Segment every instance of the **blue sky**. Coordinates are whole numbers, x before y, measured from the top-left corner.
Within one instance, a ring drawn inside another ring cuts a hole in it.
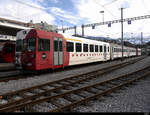
[[[86,24],[102,22],[103,15],[99,12],[104,10],[104,21],[109,21],[113,20],[120,19],[120,12],[119,8],[124,7],[124,18],[136,17],[137,16],[149,15],[150,13],[150,1],[148,0],[0,0],[0,17],[7,18],[11,19],[25,22],[29,22],[31,19],[35,23],[43,21],[53,25],[56,25],[61,28],[62,24],[60,20],[63,20],[63,25],[64,27],[68,27],[76,25],[78,26],[77,33],[81,35],[81,26],[82,24]],[[130,26],[126,23],[124,23],[124,35],[125,37],[140,36],[140,33],[143,32],[145,37],[146,36],[150,36],[149,28],[150,26],[150,19],[145,19],[147,20],[134,21]],[[109,29],[107,25],[102,26],[98,26],[94,31],[90,28],[86,28],[85,31],[85,35],[112,37],[117,38],[121,36],[120,33],[121,33],[120,24],[113,24],[111,28],[110,27]],[[68,31],[68,33],[72,33],[74,31]]]

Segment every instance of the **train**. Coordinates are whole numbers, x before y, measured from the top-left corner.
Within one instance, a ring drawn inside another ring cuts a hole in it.
[[[69,66],[84,64],[95,62],[105,61],[117,59],[122,57],[122,54],[121,45],[99,41],[84,38],[80,37],[73,36],[66,34],[60,34],[55,32],[51,32],[43,30],[32,29],[28,29],[26,30],[22,30],[17,33],[16,40],[16,51],[15,64],[18,69],[33,70],[37,71],[42,70],[52,69],[63,68]],[[141,50],[140,48],[136,48],[125,46],[124,45],[123,52],[123,57],[140,56],[141,54]]]
[[[15,42],[8,41],[8,42],[3,43],[0,47],[0,62],[7,63],[13,63],[15,58]]]

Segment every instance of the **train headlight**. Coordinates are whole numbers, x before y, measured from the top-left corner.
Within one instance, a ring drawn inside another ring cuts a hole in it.
[[[27,66],[32,66],[32,63],[27,63]]]

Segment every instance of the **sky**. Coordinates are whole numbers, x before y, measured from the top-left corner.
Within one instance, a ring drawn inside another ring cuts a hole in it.
[[[29,22],[31,19],[35,23],[37,23],[43,21],[48,23],[54,25],[58,26],[59,28],[64,27],[72,27],[76,25],[78,27],[77,29],[77,33],[81,35],[81,25],[84,24],[98,23],[103,21],[103,15],[104,17],[104,21],[108,21],[117,20],[121,18],[121,12],[120,8],[124,8],[123,12],[123,16],[124,18],[128,18],[147,15],[150,15],[150,0],[0,0],[0,17],[5,18],[21,21],[25,22]],[[144,19],[142,20],[132,21],[132,22],[129,26],[126,21],[125,23],[124,21],[124,37],[130,37],[128,38],[136,37],[140,37],[142,32],[145,39],[150,35],[149,26],[150,28],[150,19]],[[97,26],[95,29],[90,28],[85,28],[85,35],[92,36],[99,36],[115,38],[119,38],[121,35],[121,25],[122,24],[118,23],[116,24],[112,24],[110,28],[108,25]],[[69,30],[65,32],[69,34],[74,34],[74,30]],[[100,11],[104,11],[104,14],[100,13]]]

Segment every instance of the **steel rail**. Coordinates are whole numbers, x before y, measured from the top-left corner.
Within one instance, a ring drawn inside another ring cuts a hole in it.
[[[96,98],[110,93],[114,91],[115,90],[119,89],[124,86],[132,83],[145,77],[149,75],[150,75],[150,72],[146,72],[148,73],[143,73],[145,74],[132,80],[129,80],[124,83],[121,84],[117,86],[115,86],[112,88],[102,92],[94,95],[92,96],[90,96],[86,98],[72,103],[59,108],[52,110],[48,111],[51,112],[63,112],[64,110],[68,110],[73,109],[71,108],[78,106],[76,105],[80,105],[89,101]]]
[[[139,58],[135,60],[132,60],[128,62],[126,62],[119,64],[107,67],[100,69],[90,72],[77,75],[68,77],[66,78],[54,81],[43,84],[42,84],[28,88],[23,89],[15,91],[1,95],[1,99],[4,98],[4,99],[8,97],[11,97],[13,95],[25,92],[26,91],[35,89],[49,85],[51,85],[56,84],[56,83],[65,81],[79,78],[82,78],[83,80],[81,80],[81,81],[85,80],[85,79],[83,79],[83,75],[84,76],[90,76],[88,75],[91,74],[96,73],[96,75],[98,71],[102,72],[97,74],[99,75],[100,74],[102,75],[108,72],[112,71],[121,67],[122,66],[124,66],[135,63],[138,61],[143,59],[144,58],[146,57],[141,57],[143,58]],[[89,78],[93,78],[93,74],[91,77],[88,77]],[[88,78],[86,77],[86,80]],[[108,70],[109,69],[111,70]]]
[[[27,74],[29,73],[15,73],[14,75],[4,76],[0,76],[0,82],[7,82],[11,80],[15,80],[27,78],[29,76],[23,76]],[[144,58],[145,58],[145,56],[141,56],[143,57],[137,58],[140,60]],[[106,69],[105,67],[104,69]],[[22,76],[20,76],[21,74]]]
[[[3,111],[3,110],[7,110],[7,112],[9,107],[5,107],[5,108],[0,109],[0,112],[1,110]],[[20,108],[21,107],[20,104],[16,105],[18,107]],[[34,101],[31,102],[30,104],[33,104],[34,103]],[[46,93],[44,93],[45,94],[49,93],[49,91],[47,91]],[[14,110],[15,108],[11,107],[10,108],[13,108],[12,110]],[[50,91],[54,91],[54,89]],[[54,98],[54,96],[51,97]],[[125,76],[127,76],[126,74]],[[59,90],[59,88],[57,90]],[[35,100],[36,102],[37,100]],[[137,72],[137,71],[135,73]],[[80,89],[81,90],[81,88]],[[36,98],[34,97],[34,98]],[[133,73],[132,73],[133,74]],[[64,86],[65,87],[65,86]],[[56,90],[56,89],[55,89]],[[43,95],[43,94],[42,94]],[[62,96],[62,95],[61,95]],[[57,97],[58,97],[58,96]],[[32,97],[33,98],[33,97]],[[29,104],[29,103],[28,104]],[[17,109],[17,108],[16,108]]]

